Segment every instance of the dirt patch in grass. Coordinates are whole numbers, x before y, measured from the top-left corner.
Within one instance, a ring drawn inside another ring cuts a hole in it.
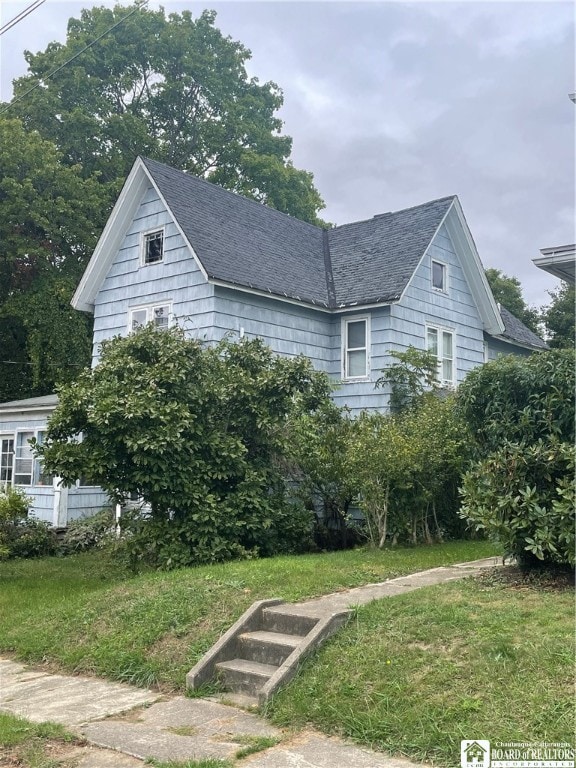
[[[575,585],[575,574],[572,569],[559,567],[545,567],[528,570],[521,569],[520,567],[512,565],[486,571],[476,577],[477,581],[487,586],[501,585],[515,590],[550,591],[555,592],[573,590]]]

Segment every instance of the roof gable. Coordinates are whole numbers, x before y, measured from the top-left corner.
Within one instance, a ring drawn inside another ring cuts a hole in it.
[[[205,278],[212,282],[332,310],[399,301],[443,222],[462,260],[462,265],[487,332],[500,335],[504,328],[457,197],[451,196],[399,211],[375,216],[371,219],[324,230],[231,192],[207,181],[149,159],[137,158],[71,302],[76,309],[92,311],[95,299],[146,189],[152,185],[162,200]]]
[[[418,206],[392,213],[378,215],[368,220],[340,226],[328,232],[337,306],[393,302],[400,298],[444,218],[455,197],[447,197]]]

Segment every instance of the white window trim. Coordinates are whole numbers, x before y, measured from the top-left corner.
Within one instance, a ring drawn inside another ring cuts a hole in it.
[[[425,349],[428,349],[428,333],[429,329],[437,331],[438,337],[438,348],[437,363],[438,381],[442,387],[456,388],[457,382],[457,338],[455,328],[440,325],[433,323],[426,323],[425,328]],[[442,378],[442,364],[443,360],[442,337],[442,332],[450,333],[452,337],[452,380],[447,380]]]
[[[0,439],[12,439],[14,442],[14,451],[12,459],[12,477],[9,484],[11,487],[30,488],[41,488],[52,487],[52,483],[48,484],[43,484],[35,481],[40,475],[40,460],[36,456],[32,456],[31,483],[15,483],[16,473],[17,452],[20,434],[32,433],[34,439],[38,440],[40,432],[46,434],[46,427],[38,428],[31,428],[20,428],[13,431],[0,433]]]
[[[430,283],[433,291],[443,294],[448,294],[449,290],[449,265],[441,260],[436,258],[431,257],[430,266]],[[438,288],[433,285],[433,264],[435,263],[442,266],[444,271],[444,288]]]
[[[11,470],[11,480],[5,484],[12,486],[14,477],[14,467],[16,447],[16,436],[14,432],[0,432],[0,441],[5,440],[13,440],[13,450]],[[0,486],[5,485],[4,481],[0,480]]]
[[[341,377],[343,381],[350,382],[370,381],[371,362],[370,358],[371,344],[371,317],[368,313],[364,315],[355,315],[341,318]],[[360,321],[366,321],[366,373],[360,376],[349,376],[347,372],[347,355],[348,351],[347,344],[347,324]]]
[[[165,245],[166,235],[164,226],[159,226],[148,229],[140,233],[140,267],[152,267],[161,264],[165,261]],[[151,262],[145,262],[146,250],[146,236],[157,233],[162,233],[162,257],[159,261]]]
[[[173,308],[173,304],[172,300],[166,300],[164,301],[157,301],[153,303],[131,306],[128,310],[128,318],[127,329],[128,333],[132,333],[132,314],[138,311],[147,311],[147,324],[150,323],[153,318],[153,310],[160,307],[168,307],[168,327],[172,326],[174,322]]]

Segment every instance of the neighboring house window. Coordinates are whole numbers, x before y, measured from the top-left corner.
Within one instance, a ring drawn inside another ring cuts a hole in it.
[[[29,442],[34,436],[34,431],[17,433],[16,440],[16,449],[14,465],[14,484],[19,485],[32,485],[34,459],[31,446]]]
[[[453,386],[455,383],[455,360],[454,353],[455,347],[453,331],[439,327],[427,326],[426,331],[427,349],[436,356],[438,363],[438,376],[441,384],[445,386]]]
[[[53,475],[50,474],[44,471],[43,462],[38,457],[34,461],[34,468],[33,475],[34,485],[47,486],[53,486]],[[38,445],[44,444],[45,432],[40,430],[37,434],[37,441]]]
[[[2,437],[0,440],[0,486],[10,484],[12,480],[12,476],[14,456],[14,441],[13,437]]]
[[[158,263],[163,261],[164,251],[164,229],[148,232],[143,234],[142,251],[142,265],[148,265]]]
[[[355,318],[347,320],[343,320],[342,330],[343,342],[343,379],[355,379],[366,378],[369,374],[369,359],[368,348],[370,331],[369,330],[369,318]]]
[[[169,327],[171,323],[171,304],[167,303],[151,306],[134,308],[130,310],[129,323],[129,330],[134,331],[152,322],[157,328],[164,329]]]
[[[447,265],[438,261],[432,260],[431,264],[432,276],[432,287],[438,291],[447,292]]]

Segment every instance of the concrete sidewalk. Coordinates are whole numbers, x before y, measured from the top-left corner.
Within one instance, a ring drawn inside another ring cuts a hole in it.
[[[167,697],[153,691],[91,678],[48,674],[9,660],[0,660],[0,709],[36,722],[51,721],[60,723],[87,740],[88,746],[74,747],[65,759],[72,758],[77,768],[141,768],[147,758],[182,761],[206,758],[228,759],[235,763],[237,751],[264,737],[277,741],[275,745],[245,758],[238,764],[256,768],[418,768],[414,763],[356,747],[341,740],[310,731],[303,731],[296,734],[280,731],[256,715],[216,699],[191,699],[181,696]],[[499,564],[497,557],[433,569],[299,603],[293,607],[303,613],[332,612],[427,586],[451,581],[475,574]]]

